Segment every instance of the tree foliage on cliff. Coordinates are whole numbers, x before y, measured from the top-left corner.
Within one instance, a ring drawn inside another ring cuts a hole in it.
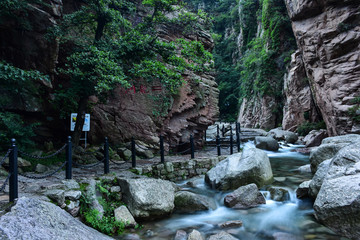
[[[244,53],[241,63],[241,88],[240,97],[250,98],[255,95],[264,95],[274,96],[280,100],[282,96],[282,88],[283,84],[282,79],[286,69],[286,65],[290,59],[290,55],[296,46],[285,4],[281,1],[277,0],[261,0],[259,10],[263,32],[261,35],[254,38],[247,44],[248,48]],[[251,22],[244,24],[247,25],[251,24]],[[278,111],[281,112],[281,107]]]
[[[77,107],[78,116],[83,116],[87,107],[88,96],[95,95],[105,99],[115,86],[122,85],[126,88],[137,83],[137,78],[148,82],[156,81],[161,83],[168,94],[175,94],[183,82],[182,74],[186,69],[199,72],[208,70],[212,59],[211,54],[205,50],[201,43],[194,41],[179,40],[171,42],[162,41],[157,34],[157,26],[170,22],[164,14],[174,10],[175,0],[146,0],[142,3],[153,10],[149,14],[138,22],[131,22],[127,18],[136,16],[136,7],[135,3],[119,0],[84,0],[82,6],[76,11],[65,16],[59,27],[53,30],[52,37],[59,37],[63,46],[71,45],[70,51],[66,53],[68,56],[60,71],[64,79],[69,78],[69,84],[62,84],[57,92],[55,100],[66,112],[70,112],[70,108]],[[79,118],[75,126],[74,143],[78,141],[83,119]],[[68,103],[69,110],[63,108],[64,101]]]
[[[273,110],[278,115],[278,119],[281,119],[282,97],[281,91],[283,85],[282,81],[286,66],[290,59],[290,55],[296,46],[285,4],[283,0],[244,0],[240,1],[232,0],[213,0],[204,2],[199,0],[188,0],[190,6],[192,6],[195,10],[200,7],[211,13],[214,18],[213,28],[215,44],[215,49],[214,53],[216,73],[216,80],[219,85],[220,94],[219,98],[220,116],[221,120],[232,121],[236,120],[239,104],[243,98],[250,98],[254,96],[260,97],[264,95],[275,96],[278,104],[278,108]],[[260,25],[262,33],[258,32]]]
[[[249,41],[250,35],[243,39],[246,44],[240,64],[240,99],[246,98],[249,99],[255,96],[261,97],[265,95],[274,97],[276,104],[276,108],[272,109],[273,113],[276,118],[275,126],[281,124],[282,116],[283,98],[282,94],[283,80],[284,73],[286,72],[286,66],[289,62],[291,53],[295,50],[296,45],[292,30],[291,25],[284,2],[279,0],[260,0],[257,11],[263,31],[261,35],[255,36]],[[252,34],[254,30],[251,30],[249,26],[254,25],[254,18],[251,16],[246,16],[251,13],[243,12],[244,25],[244,29],[250,29],[246,32]],[[242,3],[244,7],[250,6],[253,10],[256,5],[251,5],[252,0],[247,0]]]
[[[31,137],[35,136],[33,129],[37,124],[25,124],[20,115],[15,112],[11,112],[5,109],[11,109],[10,105],[23,104],[29,96],[37,94],[38,88],[35,83],[40,79],[44,81],[50,81],[49,77],[35,70],[23,70],[3,61],[4,62],[0,62],[0,150],[7,150],[10,145],[10,140],[14,137],[22,149],[34,146]],[[9,97],[9,92],[12,95]]]

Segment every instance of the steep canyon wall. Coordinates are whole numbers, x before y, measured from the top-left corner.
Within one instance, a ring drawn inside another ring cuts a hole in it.
[[[288,97],[284,115],[283,126],[289,130],[301,122],[302,113],[308,111],[314,112],[316,106],[326,124],[329,135],[338,135],[348,133],[360,133],[360,125],[350,115],[350,109],[356,107],[354,99],[360,95],[360,6],[358,1],[336,1],[332,0],[312,1],[298,1],[286,0],[286,3],[299,50],[293,57],[293,64],[285,84],[285,93]]]
[[[282,78],[278,77],[276,81],[283,84],[282,101],[270,94],[260,94],[253,92],[251,96],[241,97],[241,103],[238,120],[242,125],[249,127],[272,128],[279,124],[278,117],[282,118],[281,125],[286,130],[296,131],[298,127],[306,122],[314,123],[324,121],[330,136],[352,133],[360,133],[359,111],[360,83],[360,8],[359,1],[353,0],[341,1],[327,0],[311,1],[301,0],[297,1],[291,0],[286,0],[287,15],[291,18],[291,25],[296,42],[295,51],[291,57],[291,61],[286,72]],[[266,30],[263,21],[258,23],[257,39],[263,37]],[[272,39],[267,39],[266,51],[271,51]],[[241,30],[238,43],[241,49],[244,37]],[[280,105],[284,105],[282,115],[275,111]],[[254,84],[258,81],[255,73]],[[264,4],[260,10],[265,11]],[[245,80],[240,79],[240,85]],[[283,45],[288,43],[282,41]]]

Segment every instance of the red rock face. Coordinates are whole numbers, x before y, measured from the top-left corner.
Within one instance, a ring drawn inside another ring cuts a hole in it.
[[[206,129],[209,125],[213,124],[218,114],[218,92],[217,85],[213,77],[209,75],[202,75],[200,82],[196,83],[190,78],[195,75],[191,73],[188,75],[184,76],[187,82],[180,90],[178,95],[169,97],[165,97],[164,92],[152,91],[155,89],[150,87],[147,93],[142,93],[137,90],[128,92],[120,88],[116,89],[112,98],[105,104],[99,104],[95,106],[93,110],[94,114],[92,119],[95,123],[92,130],[94,131],[93,138],[97,138],[101,140],[103,136],[108,136],[111,142],[115,144],[128,141],[133,137],[138,140],[146,142],[155,148],[159,148],[159,135],[161,134],[165,137],[166,147],[169,144],[174,145],[181,142],[189,142],[190,134],[193,134],[198,145],[200,144]],[[161,104],[168,101],[171,102],[169,106]]]
[[[359,16],[360,6],[358,1],[347,0],[343,1],[326,0],[320,1],[310,1],[300,0],[295,2],[290,0],[286,0],[288,10],[292,23],[293,30],[295,35],[306,74],[310,84],[310,88],[315,104],[318,108],[327,126],[327,129],[330,136],[353,132],[354,133],[359,132],[359,124],[353,121],[349,113],[349,109],[355,105],[351,100],[360,96],[360,14]],[[300,112],[308,108],[310,104],[306,104],[302,110],[288,109],[289,116],[291,111]],[[293,125],[290,121],[283,119],[289,128]],[[298,102],[301,103],[306,103],[308,100]],[[307,91],[305,86],[302,91]]]
[[[316,110],[316,107],[313,98],[311,90],[309,81],[306,74],[300,51],[298,51],[293,54],[290,66],[290,70],[284,79],[284,86],[285,102],[284,106],[283,115],[282,128],[285,130],[295,131],[297,127],[306,121],[316,122],[321,118]],[[309,115],[306,120],[305,115]]]
[[[192,72],[186,72],[183,76],[185,80],[185,84],[180,88],[178,94],[173,96],[166,96],[166,90],[159,83],[155,83],[150,86],[145,87],[140,84],[134,89],[127,92],[123,89],[119,88],[115,90],[113,97],[105,104],[99,104],[94,106],[92,121],[95,120],[94,129],[95,133],[92,135],[94,142],[101,141],[106,135],[113,144],[129,141],[132,138],[143,141],[151,145],[155,148],[159,148],[159,134],[163,135],[166,150],[171,145],[176,145],[179,143],[189,143],[190,135],[193,134],[196,145],[201,145],[203,137],[208,126],[213,124],[217,118],[219,113],[218,104],[218,99],[219,91],[213,75],[207,74],[197,75]],[[180,26],[163,25],[157,30],[160,38],[166,41],[173,41],[180,37],[184,38],[190,41],[196,40],[202,42],[205,48],[209,51],[213,49],[214,43],[209,33],[195,28],[193,32],[184,34],[182,29],[178,29]]]

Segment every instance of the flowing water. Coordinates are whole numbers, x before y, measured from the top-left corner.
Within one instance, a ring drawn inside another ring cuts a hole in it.
[[[156,240],[174,239],[177,230],[184,230],[189,233],[192,229],[196,229],[206,236],[206,240],[209,236],[224,230],[231,234],[238,239],[251,240],[260,240],[277,239],[281,240],[314,239],[322,239],[333,240],[344,239],[318,223],[313,216],[312,202],[309,200],[300,200],[296,198],[295,191],[299,184],[312,178],[310,173],[300,173],[295,170],[299,167],[309,163],[308,156],[291,150],[302,146],[288,145],[283,147],[277,152],[267,152],[270,159],[275,180],[270,186],[280,187],[288,190],[290,198],[283,202],[271,200],[267,197],[266,203],[258,207],[245,210],[236,210],[225,207],[223,203],[223,198],[230,192],[221,192],[209,189],[204,183],[203,178],[199,178],[194,181],[193,187],[189,187],[185,182],[178,183],[183,189],[196,193],[205,195],[211,197],[216,200],[217,207],[215,210],[201,211],[190,214],[173,214],[170,218],[155,222],[145,224],[142,230],[143,232],[142,238]],[[228,229],[220,229],[217,225],[232,220],[241,220],[244,226]],[[266,190],[268,186],[261,189],[264,196],[269,196]],[[254,147],[252,142],[248,142],[243,148]]]

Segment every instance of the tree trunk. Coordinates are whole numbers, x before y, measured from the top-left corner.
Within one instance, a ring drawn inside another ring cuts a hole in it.
[[[86,97],[85,97],[81,99],[80,100],[78,107],[77,116],[74,131],[72,138],[72,143],[75,150],[75,147],[79,146],[79,142],[81,137],[83,125],[84,125],[85,117],[85,113],[87,106],[87,102],[88,98]]]
[[[107,22],[106,22],[105,18],[100,16],[99,18],[98,16],[97,22],[97,26],[95,34],[95,41],[99,41],[103,35],[104,28]]]

